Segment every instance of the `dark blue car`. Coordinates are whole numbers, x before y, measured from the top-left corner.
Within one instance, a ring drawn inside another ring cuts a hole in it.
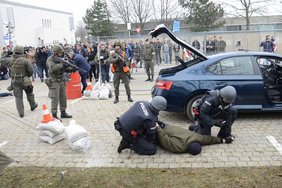
[[[174,36],[163,26],[158,26],[155,30],[150,33],[155,37],[163,33],[168,34],[173,41],[178,43],[184,48],[188,49],[193,57],[192,60],[185,62],[180,59],[181,64],[177,66],[161,70],[152,91],[152,96],[162,96],[167,99],[168,104],[166,111],[175,112],[184,112],[190,120],[193,120],[193,108],[206,91],[210,90],[219,89],[225,86],[230,85],[236,88],[237,92],[237,97],[234,104],[239,111],[282,111],[282,56],[277,54],[271,53],[243,51],[231,52],[218,54],[207,57],[188,44]]]

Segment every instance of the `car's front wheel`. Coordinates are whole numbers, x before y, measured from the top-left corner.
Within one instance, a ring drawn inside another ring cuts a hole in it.
[[[201,95],[197,95],[190,99],[186,107],[186,114],[189,120],[194,121],[194,116],[193,107],[194,109],[197,105],[198,107],[198,104],[200,100],[203,95],[204,94],[199,94]]]

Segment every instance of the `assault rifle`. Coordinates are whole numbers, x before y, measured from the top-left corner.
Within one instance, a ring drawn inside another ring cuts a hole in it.
[[[86,73],[88,72],[78,67],[73,60],[67,60],[63,58],[59,58],[60,61],[73,68],[82,72]]]

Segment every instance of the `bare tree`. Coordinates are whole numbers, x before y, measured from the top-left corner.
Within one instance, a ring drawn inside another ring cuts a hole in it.
[[[221,4],[227,8],[234,10],[232,11],[224,11],[229,13],[229,15],[234,16],[242,17],[245,18],[246,22],[246,30],[249,30],[250,24],[250,19],[254,14],[261,15],[265,14],[267,10],[267,7],[274,1],[272,0],[221,0]]]
[[[141,31],[143,31],[144,25],[145,22],[150,18],[152,14],[151,15],[152,9],[152,1],[150,0],[131,0],[131,3],[133,11],[134,18],[135,18],[134,22],[141,28]]]
[[[76,28],[75,33],[76,40],[80,41],[81,42],[85,42],[86,40],[86,36],[88,36],[88,30],[87,30],[85,25],[83,21],[79,21],[79,22]]]
[[[154,17],[155,17],[157,24],[162,23],[168,26],[170,26],[173,20],[176,20],[181,14],[181,6],[178,5],[178,1],[174,0],[155,0],[153,4]]]
[[[125,24],[131,22],[132,18],[132,9],[130,5],[131,0],[108,0],[108,5],[110,10],[111,9],[114,13],[111,15],[115,15],[122,20]]]

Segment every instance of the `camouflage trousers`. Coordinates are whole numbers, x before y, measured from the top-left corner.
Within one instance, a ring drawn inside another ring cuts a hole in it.
[[[64,81],[59,81],[61,82],[52,82],[50,87],[49,88],[49,92],[48,97],[51,98],[51,110],[52,114],[56,114],[57,113],[58,105],[60,105],[60,111],[64,111],[66,109],[67,105],[66,90],[65,88],[66,86]]]
[[[121,72],[115,72],[114,74],[113,81],[115,96],[118,97],[119,95],[119,89],[120,81],[121,79],[124,83],[125,89],[126,89],[126,93],[128,96],[131,95],[131,92],[129,84],[129,78],[127,73]]]
[[[23,91],[25,91],[27,98],[28,101],[30,105],[31,109],[36,105],[34,98],[33,90],[33,86],[28,86],[28,88],[23,85],[23,83],[19,84],[12,84],[13,89],[13,93],[15,97],[16,104],[17,110],[19,115],[24,115],[24,110],[23,95]]]

